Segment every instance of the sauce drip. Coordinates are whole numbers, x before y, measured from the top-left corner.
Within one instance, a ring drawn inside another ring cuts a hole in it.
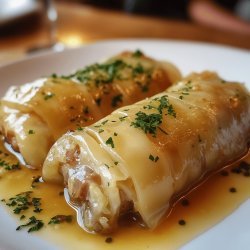
[[[22,166],[21,169],[5,171],[0,165],[0,199],[8,199],[21,192],[32,191],[34,196],[41,198],[41,208],[43,209],[40,213],[36,214],[30,210],[23,213],[26,217],[26,221],[19,220],[21,214],[16,217],[17,226],[27,222],[27,219],[33,215],[44,222],[45,226],[35,234],[50,242],[54,245],[62,249],[72,249],[76,250],[85,249],[139,249],[175,249],[182,246],[202,233],[218,223],[233,212],[245,201],[250,198],[250,183],[249,170],[243,167],[241,170],[233,165],[231,165],[216,173],[179,200],[174,206],[171,212],[156,229],[150,230],[143,228],[136,223],[128,225],[125,223],[117,232],[112,235],[95,235],[87,233],[78,226],[75,212],[66,202],[63,195],[63,186],[44,183],[37,177],[41,176],[41,170],[33,170]],[[0,156],[1,162],[4,160],[11,164],[17,163],[16,157],[8,152],[2,143],[0,143]],[[48,225],[49,220],[55,215],[72,215],[73,219],[71,223],[54,224]],[[250,153],[244,158],[244,162],[250,163]],[[5,208],[12,214],[11,209]],[[3,202],[0,206],[5,206]]]

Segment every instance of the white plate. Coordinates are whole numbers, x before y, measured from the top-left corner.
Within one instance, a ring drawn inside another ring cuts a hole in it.
[[[75,49],[69,50],[59,53],[47,53],[39,56],[35,56],[0,68],[0,94],[2,97],[9,85],[18,85],[52,73],[63,74],[70,73],[76,69],[88,64],[96,62],[109,57],[124,50],[129,50],[140,49],[148,55],[160,60],[168,60],[178,66],[184,75],[194,71],[212,70],[217,72],[225,79],[244,82],[250,90],[250,52],[246,50],[241,50],[208,44],[175,41],[157,40],[118,40],[114,41],[107,41]],[[237,210],[223,221],[202,235],[184,246],[181,250],[200,249],[249,249],[250,243],[250,198]],[[16,226],[14,220],[8,216],[4,208],[0,206],[0,250],[48,249],[58,249],[35,236],[28,235],[24,232],[15,233],[14,229]]]

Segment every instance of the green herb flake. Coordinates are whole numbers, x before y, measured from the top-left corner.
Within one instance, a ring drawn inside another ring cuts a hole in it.
[[[111,167],[109,165],[105,163],[104,165],[109,169]]]
[[[133,68],[133,77],[134,77],[145,72],[145,70],[141,64],[139,62],[136,66],[136,67]]]
[[[62,78],[67,79],[75,79],[80,82],[85,84],[89,84],[94,83],[96,87],[99,87],[100,85],[112,83],[114,79],[119,79],[120,75],[119,72],[125,68],[129,68],[130,67],[126,63],[121,60],[113,60],[113,61],[105,63],[99,64],[100,63],[93,64],[84,68],[84,69],[79,70],[73,74],[66,76],[62,76]]]
[[[154,161],[154,156],[150,154],[149,157],[150,160],[153,161]]]
[[[51,92],[47,93],[44,95],[44,100],[48,100],[55,96],[55,94],[53,93],[49,93]]]
[[[18,163],[20,162],[14,163],[16,164],[11,164],[7,161],[1,158],[0,159],[0,168],[4,168],[2,169],[9,171],[16,170],[20,170],[21,168],[20,164]]]
[[[172,105],[172,104],[169,103],[169,100],[168,100],[166,95],[162,96],[160,97],[162,98],[157,98],[154,100],[158,100],[160,104],[159,104],[158,108],[157,108],[160,114],[162,114],[164,109],[166,109],[168,114],[169,115],[170,115],[176,118],[176,113]]]
[[[156,131],[159,126],[162,122],[162,116],[163,115],[154,113],[152,114],[147,114],[143,112],[140,111],[136,113],[136,117],[134,122],[131,123],[131,126],[142,129],[146,134],[148,133],[154,135],[152,136],[156,136]]]
[[[30,134],[35,134],[35,131],[31,129],[28,131],[28,134],[32,135]]]
[[[33,200],[31,201],[33,206],[34,206],[34,208],[33,212],[38,213],[40,213],[43,209],[40,208],[41,204],[41,198],[35,198],[37,197],[31,199]]]
[[[132,55],[134,57],[142,57],[143,55],[143,54],[140,50],[136,50]]]
[[[19,226],[15,229],[18,231],[25,227],[29,227],[28,231],[26,232],[30,233],[32,232],[39,231],[44,225],[44,223],[40,220],[39,220],[35,218],[37,217],[34,216],[30,217],[28,222],[25,224]]]
[[[32,191],[26,191],[28,192],[23,192],[18,194],[15,196],[10,198],[6,201],[5,202],[6,205],[13,208],[13,213],[15,214],[19,214],[22,212],[31,208],[33,208],[33,212],[38,213],[40,213],[42,210],[40,206],[41,206],[41,198],[31,197]]]
[[[106,243],[110,243],[109,244],[113,242],[113,238],[111,237],[107,237],[105,240]]]
[[[124,121],[128,116],[121,116],[123,117],[119,117],[120,122],[121,121]]]
[[[182,90],[182,94],[187,95],[188,95],[190,90],[192,90],[193,86],[191,85],[192,83],[193,82],[189,80],[185,85],[185,86],[180,89],[181,92]]]
[[[107,120],[106,120],[101,123],[103,125],[104,125],[109,121]]]
[[[22,220],[26,218],[26,216],[25,215],[21,215],[20,218],[20,220]]]
[[[82,127],[77,127],[76,130],[79,131],[83,131],[85,129]]]
[[[40,180],[41,176],[33,176],[32,179],[31,187],[34,188],[36,188],[38,183],[40,182]]]
[[[159,157],[157,156],[154,157],[151,153],[148,158],[152,161],[155,162],[157,162],[159,159]]]
[[[52,217],[48,223],[49,224],[60,224],[65,222],[70,223],[72,222],[72,215],[57,215],[53,217]]]
[[[114,143],[112,137],[109,137],[107,141],[106,140],[106,144],[112,146],[110,147],[114,148]]]

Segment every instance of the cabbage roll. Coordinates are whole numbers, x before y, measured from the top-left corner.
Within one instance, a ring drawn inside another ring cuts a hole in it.
[[[64,183],[71,204],[78,208],[78,213],[79,224],[89,232],[106,233],[116,229],[121,216],[127,213],[138,213],[148,228],[154,228],[171,207],[172,201],[186,192],[206,175],[221,168],[242,156],[247,152],[247,146],[250,134],[250,96],[246,88],[241,84],[222,80],[216,73],[210,72],[199,73],[193,73],[161,93],[132,105],[121,108],[97,122],[80,130],[66,133],[53,146],[49,152],[43,167],[43,177],[45,181]]]
[[[119,107],[133,103],[164,90],[172,83],[180,79],[180,72],[175,66],[167,62],[157,61],[145,56],[139,51],[132,52],[124,52],[110,59],[103,63],[97,63],[86,67],[68,76],[62,76],[52,75],[51,77],[39,79],[33,82],[16,87],[11,87],[1,101],[0,112],[0,122],[3,135],[16,151],[20,152],[27,164],[37,168],[41,167],[48,152],[53,143],[62,135],[67,131],[91,124],[109,114],[114,110]]]

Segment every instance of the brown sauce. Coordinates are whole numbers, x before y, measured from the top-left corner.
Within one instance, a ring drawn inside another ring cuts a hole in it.
[[[33,170],[22,167],[21,170],[2,171],[0,166],[0,199],[7,199],[21,192],[28,191],[33,191],[35,197],[41,198],[42,206],[42,211],[38,215],[32,212],[24,212],[27,218],[33,215],[44,221],[45,225],[40,231],[35,233],[42,238],[63,249],[124,249],[175,249],[183,245],[221,221],[230,214],[245,201],[250,198],[250,178],[247,174],[231,172],[233,166],[229,166],[219,173],[214,174],[198,187],[194,189],[182,199],[177,202],[169,216],[165,218],[159,226],[153,230],[148,230],[136,225],[120,227],[116,234],[105,236],[88,234],[77,225],[75,211],[66,203],[62,194],[63,187],[46,183],[35,183],[35,188],[31,188],[32,180],[41,174],[39,170]],[[72,215],[74,220],[70,223],[65,223],[53,225],[48,225],[48,221],[54,216],[59,214],[62,215]],[[7,156],[3,154],[8,152],[1,143],[0,148],[1,152],[0,157],[3,161],[6,157],[6,161],[15,163],[18,160],[12,155]],[[27,221],[19,221],[20,215],[12,215],[16,217],[17,226]],[[244,160],[250,162],[249,154]],[[11,208],[6,207],[12,216]],[[0,206],[5,206],[3,202]]]

